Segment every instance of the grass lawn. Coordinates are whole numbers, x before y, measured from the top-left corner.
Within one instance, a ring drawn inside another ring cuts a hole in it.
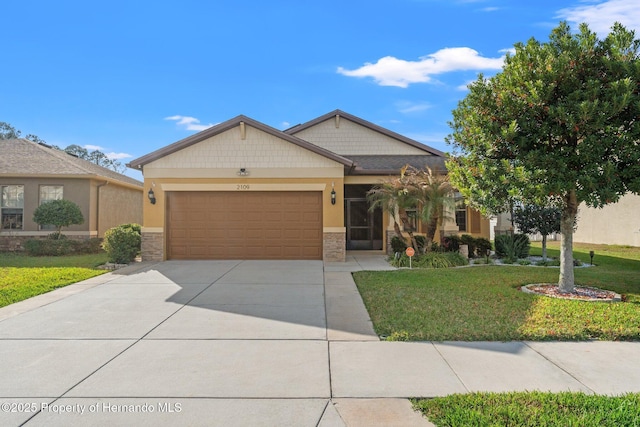
[[[636,426],[640,425],[640,394],[636,393],[615,397],[588,395],[581,393],[568,393],[517,392],[515,393],[473,393],[462,395],[452,395],[440,398],[412,400],[414,407],[428,417],[430,421],[439,427],[476,426],[560,426],[601,427]]]
[[[594,267],[575,268],[576,284],[616,291],[623,295],[624,302],[614,304],[564,300],[528,294],[519,291],[520,286],[533,283],[557,283],[559,271],[558,267],[508,266],[489,265],[448,269],[404,270],[384,272],[356,272],[354,277],[378,334],[412,340],[446,341],[575,340],[597,339],[608,340],[640,340],[640,248],[597,245],[575,244],[574,256],[588,263],[590,250],[595,250]],[[558,242],[548,242],[548,256],[559,256]],[[540,244],[533,243],[532,255],[541,254]]]
[[[97,266],[106,263],[107,257],[106,253],[83,255],[44,257],[32,257],[20,254],[6,253],[0,253],[0,307],[8,305],[92,277],[105,273],[105,270],[95,270]]]

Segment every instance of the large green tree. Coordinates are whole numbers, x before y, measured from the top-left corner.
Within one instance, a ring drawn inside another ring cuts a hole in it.
[[[579,204],[584,201],[588,206],[599,207],[615,202],[626,192],[640,193],[640,42],[633,32],[616,23],[605,39],[600,39],[583,23],[575,34],[565,22],[551,32],[548,42],[542,43],[532,38],[525,44],[515,44],[515,54],[507,56],[503,70],[492,78],[479,77],[469,88],[469,93],[453,112],[452,129],[448,142],[454,146],[454,155],[447,164],[452,182],[472,204],[486,214],[507,211],[510,201],[557,206],[561,209],[561,264],[558,284],[562,292],[571,292],[575,286],[572,257],[574,223]]]

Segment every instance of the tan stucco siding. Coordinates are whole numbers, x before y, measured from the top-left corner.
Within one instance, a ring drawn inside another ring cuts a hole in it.
[[[378,132],[343,118],[340,118],[337,128],[335,117],[294,134],[296,136],[335,153],[343,155],[424,155],[429,153]]]
[[[217,176],[222,172],[235,174],[240,168],[246,168],[252,175],[257,169],[292,168],[334,168],[339,164],[334,161],[265,132],[247,125],[246,130],[246,138],[242,140],[240,127],[236,127],[205,140],[154,161],[144,166],[144,172],[145,178],[149,178],[155,169],[161,169],[166,173],[168,169],[183,169],[198,170],[201,175],[207,171]]]
[[[344,227],[344,199],[343,188],[344,182],[342,177],[333,178],[291,178],[283,179],[261,178],[192,179],[168,178],[145,179],[145,195],[149,188],[153,188],[157,200],[154,206],[147,200],[143,201],[144,215],[143,224],[146,229],[161,229],[165,227],[165,220],[166,210],[165,203],[166,199],[165,188],[169,191],[239,191],[243,192],[252,191],[322,191],[323,209],[323,227]],[[331,205],[331,192],[334,188],[336,193],[336,205]]]
[[[20,185],[24,186],[24,200],[23,223],[24,227],[22,231],[29,232],[34,232],[39,231],[39,226],[33,220],[33,214],[40,202],[40,185],[63,186],[63,198],[75,203],[80,207],[84,220],[84,224],[65,227],[62,231],[81,232],[86,232],[91,231],[90,204],[90,181],[86,179],[50,178],[30,178],[26,177],[4,178],[0,178],[0,185]]]
[[[583,204],[579,206],[577,228],[574,234],[574,241],[586,243],[640,246],[640,195],[626,194],[617,203],[608,205],[601,209],[589,208]]]
[[[98,204],[97,229],[99,237],[103,237],[105,231],[111,228],[122,224],[131,223],[142,224],[143,194],[142,190],[136,190],[115,185],[111,184],[102,186],[98,190],[99,197]]]

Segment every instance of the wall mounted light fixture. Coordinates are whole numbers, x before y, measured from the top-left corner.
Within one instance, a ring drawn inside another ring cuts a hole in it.
[[[240,168],[240,169],[237,173],[237,175],[242,176],[247,176],[249,175],[249,171],[245,168]]]
[[[150,189],[148,193],[148,197],[151,204],[156,204],[156,198],[153,189]]]
[[[334,186],[334,183],[332,183],[332,190],[330,194],[331,194],[331,204],[334,205],[336,204],[336,194]]]

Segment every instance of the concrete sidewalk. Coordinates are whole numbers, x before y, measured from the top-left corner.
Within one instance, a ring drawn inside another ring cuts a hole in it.
[[[349,253],[348,263],[324,263],[317,261],[212,261],[139,264],[0,309],[0,425],[72,425],[343,426],[426,426],[431,424],[412,410],[407,397],[429,397],[473,391],[570,390],[607,395],[640,391],[639,342],[468,342],[379,342],[350,273],[361,269],[390,269],[380,253]]]

